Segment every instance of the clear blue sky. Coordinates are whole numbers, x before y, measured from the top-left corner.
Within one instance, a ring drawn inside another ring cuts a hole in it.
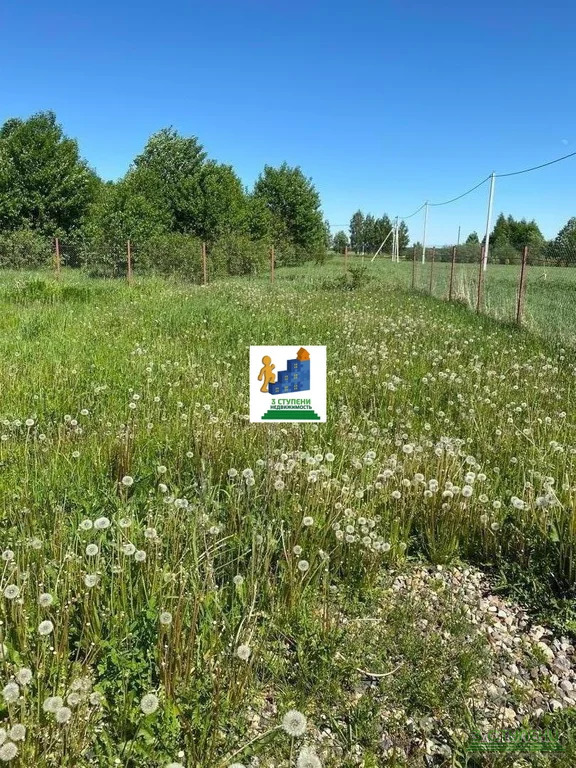
[[[78,138],[83,156],[107,180],[121,176],[153,131],[170,124],[185,134],[197,135],[213,159],[232,164],[249,187],[265,164],[299,164],[320,191],[326,216],[332,224],[347,223],[357,207],[375,214],[407,215],[427,199],[440,202],[464,191],[492,172],[514,171],[576,150],[576,10],[571,0],[467,2],[463,0],[354,0],[214,0],[169,2],[5,0],[0,11],[0,120],[53,108],[68,134]],[[495,210],[536,219],[549,237],[576,211],[576,157],[545,170],[497,182]],[[460,223],[464,233],[485,228],[486,186],[458,204],[430,210],[429,243],[453,242]],[[422,215],[408,221],[414,239],[422,239]]]

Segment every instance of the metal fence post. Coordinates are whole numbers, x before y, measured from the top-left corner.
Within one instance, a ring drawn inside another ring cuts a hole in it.
[[[448,300],[452,302],[453,292],[453,285],[454,273],[456,258],[456,253],[457,249],[454,245],[452,252],[451,267],[450,274],[449,289]]]
[[[525,288],[526,271],[528,251],[528,246],[525,246],[523,252],[521,266],[517,304],[516,321],[519,326],[522,322]]]

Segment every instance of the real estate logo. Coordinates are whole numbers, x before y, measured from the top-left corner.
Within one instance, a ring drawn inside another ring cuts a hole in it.
[[[326,422],[326,348],[322,346],[250,346],[250,422]]]

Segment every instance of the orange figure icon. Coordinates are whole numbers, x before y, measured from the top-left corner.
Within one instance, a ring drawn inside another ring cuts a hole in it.
[[[269,384],[273,384],[276,380],[276,376],[273,372],[276,366],[271,363],[271,358],[267,355],[262,358],[263,366],[258,376],[258,381],[263,381],[260,391],[264,393],[268,392]]]
[[[297,354],[297,358],[299,361],[303,361],[310,360],[310,355],[308,351],[304,348],[302,347],[298,350]]]

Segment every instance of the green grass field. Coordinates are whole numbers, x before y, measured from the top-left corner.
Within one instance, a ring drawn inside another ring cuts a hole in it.
[[[0,588],[0,757],[15,766],[226,768],[231,765],[288,768],[408,766],[510,766],[511,755],[465,755],[470,732],[502,725],[503,710],[517,711],[517,724],[544,722],[560,729],[567,751],[561,755],[529,755],[516,765],[568,766],[576,760],[572,708],[549,704],[557,696],[547,670],[538,714],[515,682],[494,710],[482,698],[500,652],[471,618],[479,600],[465,596],[457,574],[475,566],[488,573],[493,591],[526,604],[534,621],[546,622],[557,635],[575,631],[573,604],[576,570],[575,361],[567,346],[576,330],[570,304],[575,272],[549,270],[545,282],[531,269],[527,303],[538,335],[407,290],[411,265],[376,262],[354,287],[340,283],[341,261],[324,266],[279,270],[274,285],[263,278],[231,280],[203,287],[139,277],[131,288],[122,282],[91,280],[67,271],[59,285],[49,276],[8,273],[0,275],[0,521],[3,549]],[[248,417],[248,347],[252,344],[326,345],[328,358],[328,420],[326,424],[249,424]],[[489,297],[512,294],[514,268],[494,267]],[[535,681],[547,664],[543,649],[519,639]]]

